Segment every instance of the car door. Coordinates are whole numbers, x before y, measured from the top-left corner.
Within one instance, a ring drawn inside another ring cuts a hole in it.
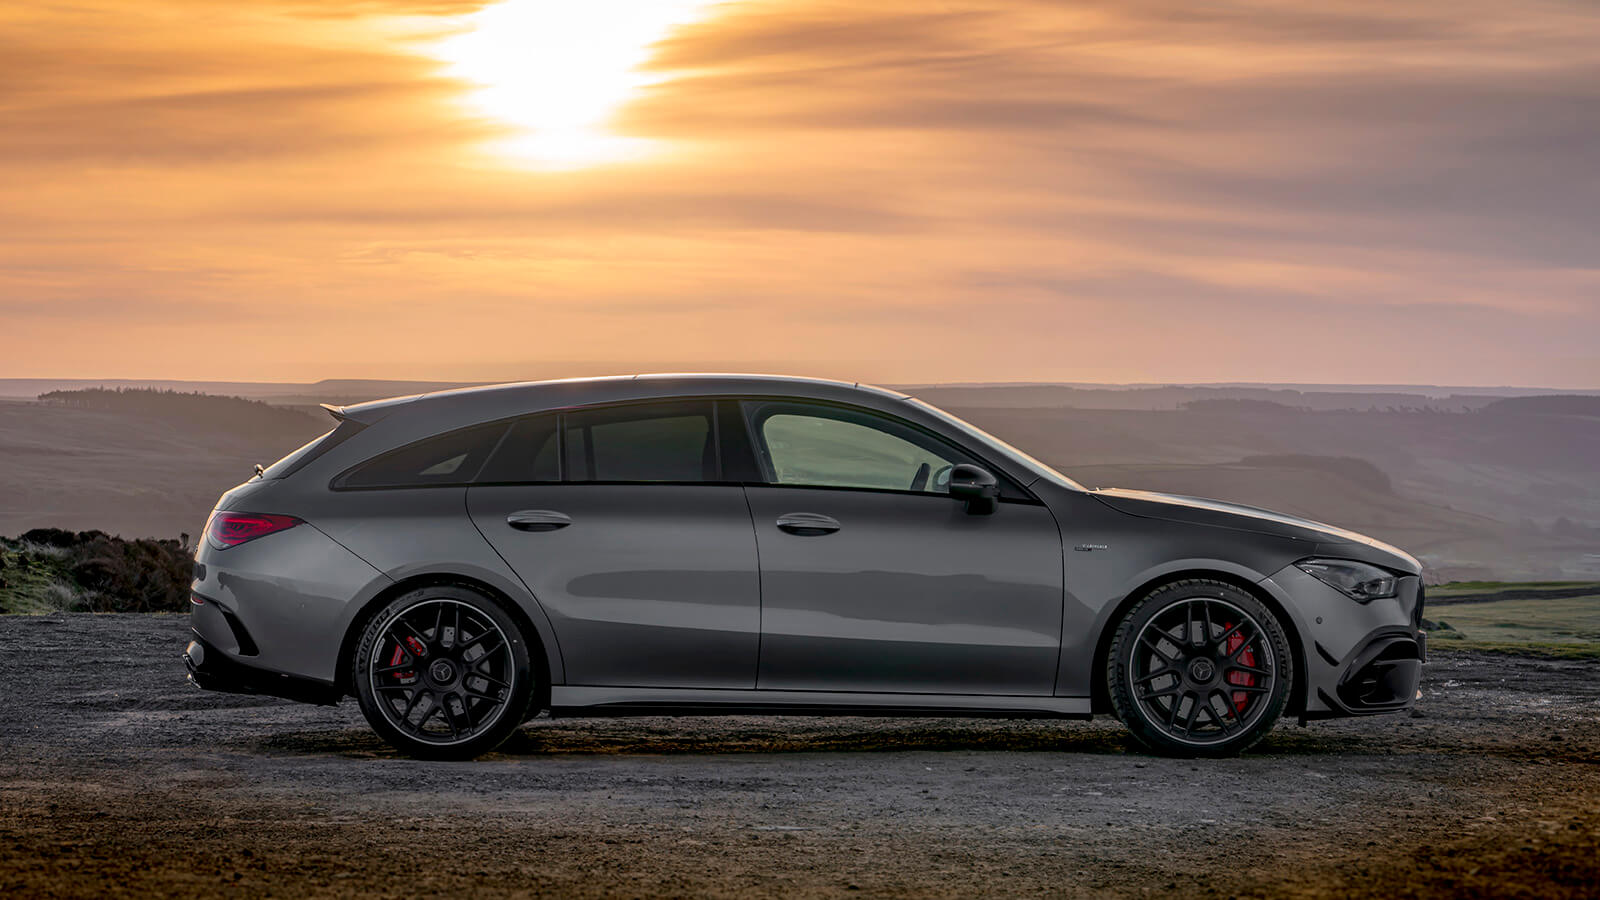
[[[576,410],[519,421],[466,496],[472,521],[534,594],[552,622],[569,684],[654,687],[753,688],[756,680],[760,593],[752,524],[741,486],[722,482],[715,402],[673,401]]]
[[[1018,695],[1052,695],[1059,652],[1063,593],[1061,536],[1051,512],[1014,485],[1008,485],[992,515],[972,514],[947,492],[951,465],[983,462],[952,444],[903,421],[863,409],[806,402],[756,400],[743,403],[765,484],[746,484],[760,556],[762,592],[762,636],[758,687],[765,689]]]

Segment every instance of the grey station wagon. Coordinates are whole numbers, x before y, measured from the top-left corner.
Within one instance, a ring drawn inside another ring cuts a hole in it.
[[[1425,651],[1419,562],[1395,548],[1341,528],[1227,503],[1127,490],[1088,490],[1005,442],[905,394],[851,383],[761,376],[659,375],[511,384],[329,408],[338,426],[225,494],[208,521],[193,584],[189,678],[202,687],[330,704],[353,694],[374,730],[403,752],[426,758],[469,758],[495,748],[531,716],[722,713],[1063,717],[1113,713],[1151,750],[1190,757],[1235,754],[1267,733],[1284,712],[1305,720],[1404,710],[1414,702]]]

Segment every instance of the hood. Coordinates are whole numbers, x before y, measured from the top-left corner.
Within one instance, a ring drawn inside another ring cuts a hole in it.
[[[1204,526],[1229,528],[1289,538],[1315,544],[1306,554],[1352,558],[1411,574],[1420,574],[1421,566],[1416,559],[1398,548],[1363,534],[1336,526],[1278,512],[1223,501],[1128,489],[1108,488],[1089,492],[1099,501],[1124,514]]]

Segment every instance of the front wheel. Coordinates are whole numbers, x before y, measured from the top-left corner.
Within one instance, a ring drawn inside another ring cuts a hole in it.
[[[535,674],[529,649],[518,625],[496,599],[466,586],[433,586],[412,591],[394,600],[369,619],[354,657],[352,679],[361,710],[374,730],[394,747],[411,756],[427,759],[470,759],[498,747],[524,720],[534,693]]]
[[[1135,604],[1119,622],[1107,659],[1107,684],[1115,712],[1140,742],[1160,754],[1186,757],[1235,755],[1256,742],[1274,726],[1290,696],[1295,668],[1283,627],[1275,614],[1251,594],[1224,582],[1191,578],[1159,587]]]

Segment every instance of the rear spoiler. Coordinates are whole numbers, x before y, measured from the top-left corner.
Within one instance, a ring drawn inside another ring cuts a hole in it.
[[[336,420],[342,423],[346,421],[348,417],[345,406],[335,406],[327,403],[323,403],[318,405],[326,411]]]

